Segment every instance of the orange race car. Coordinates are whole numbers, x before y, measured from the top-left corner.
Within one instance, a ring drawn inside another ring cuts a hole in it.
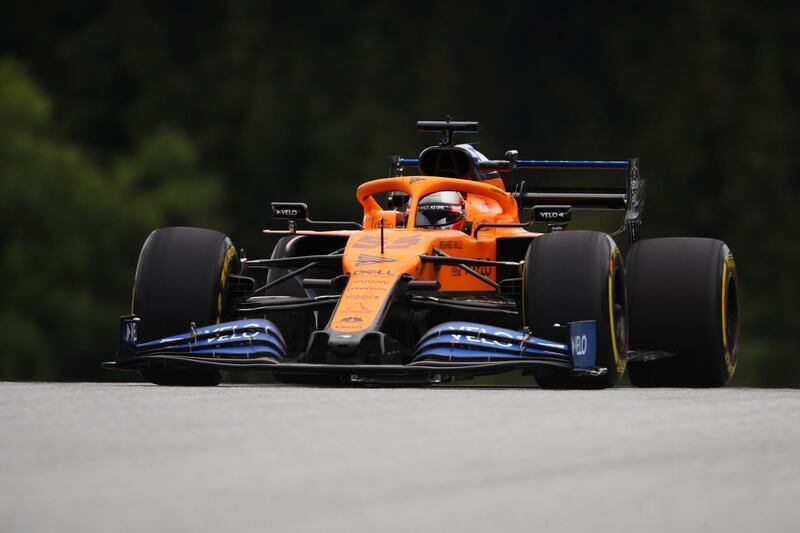
[[[424,150],[417,159],[391,158],[391,177],[363,183],[355,193],[364,210],[361,223],[311,221],[305,203],[272,203],[273,218],[288,220],[288,230],[263,230],[280,236],[269,260],[239,257],[230,239],[217,231],[184,227],[157,228],[144,242],[136,272],[131,315],[121,317],[121,338],[116,361],[103,364],[109,368],[138,370],[144,379],[160,384],[214,385],[220,381],[220,370],[265,370],[285,382],[326,383],[437,383],[456,378],[520,370],[534,376],[541,387],[596,388],[614,386],[628,368],[632,384],[643,386],[717,386],[726,384],[735,371],[739,332],[736,269],[731,252],[722,241],[697,238],[640,239],[645,189],[637,161],[570,161],[522,160],[510,149],[503,160],[489,160],[468,144],[455,144],[454,134],[477,132],[478,122],[419,121],[418,130],[442,133],[441,142]],[[580,189],[534,187],[516,179],[523,169],[615,169],[626,175],[624,187]],[[621,227],[614,234],[567,230],[574,209],[613,209],[625,213]],[[625,262],[614,237],[625,233],[630,247]],[[417,175],[403,176],[404,168],[419,168]],[[501,175],[514,184],[510,193]],[[543,233],[528,231],[537,222]]]

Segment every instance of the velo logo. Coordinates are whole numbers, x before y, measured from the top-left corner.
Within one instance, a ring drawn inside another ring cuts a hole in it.
[[[574,356],[578,357],[586,355],[588,348],[588,341],[586,335],[576,335],[572,337],[572,348]]]

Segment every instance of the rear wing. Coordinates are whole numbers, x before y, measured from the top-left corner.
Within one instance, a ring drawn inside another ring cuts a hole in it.
[[[513,177],[517,170],[557,169],[574,170],[613,170],[626,173],[624,185],[616,187],[541,187],[528,191],[524,179],[516,184],[513,195],[521,209],[530,208],[558,207],[567,212],[573,209],[602,210],[625,210],[623,225],[615,234],[628,230],[630,243],[635,242],[641,237],[645,196],[645,180],[641,179],[639,171],[639,159],[608,161],[518,160],[517,152],[513,150],[506,152],[506,160],[491,160],[477,162],[479,172],[489,172],[511,173]],[[400,158],[395,156],[390,160],[392,175],[401,175],[403,168],[419,166],[419,159]]]
[[[641,236],[646,189],[645,182],[639,175],[639,158],[620,161],[561,161],[539,160],[516,160],[512,158],[509,162],[510,170],[518,169],[562,169],[615,170],[626,173],[624,185],[617,187],[587,188],[547,187],[530,191],[526,190],[525,181],[521,181],[514,192],[514,196],[521,208],[538,206],[567,205],[579,209],[624,210],[625,214],[621,230],[628,229],[630,243],[637,241]],[[494,162],[486,162],[488,168]]]

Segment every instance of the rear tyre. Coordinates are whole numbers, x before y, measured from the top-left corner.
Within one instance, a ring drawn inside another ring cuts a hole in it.
[[[626,271],[629,287],[631,335],[631,350],[673,352],[675,356],[646,362],[630,362],[629,377],[634,385],[642,387],[718,387],[726,384],[735,372],[739,342],[739,305],[735,263],[732,254],[723,241],[701,238],[664,238],[641,241],[633,245],[628,255]]]
[[[523,276],[523,312],[525,324],[535,336],[556,340],[565,337],[564,329],[553,327],[555,323],[564,325],[573,321],[592,320],[596,322],[597,349],[596,354],[596,366],[606,368],[606,373],[600,377],[574,376],[559,369],[544,369],[536,372],[536,380],[542,388],[606,388],[615,385],[624,373],[627,359],[627,312],[624,268],[620,251],[611,237],[603,233],[587,231],[570,231],[548,234],[535,238],[528,249]]]
[[[221,233],[207,229],[184,227],[168,227],[153,231],[143,245],[137,267],[132,305],[133,311],[141,320],[138,335],[140,343],[189,331],[191,321],[199,327],[221,322],[230,318],[233,303],[227,296],[227,278],[239,265],[235,248],[228,237]],[[185,367],[169,364],[154,364],[139,370],[143,379],[159,385],[217,385],[221,378],[217,370]]]

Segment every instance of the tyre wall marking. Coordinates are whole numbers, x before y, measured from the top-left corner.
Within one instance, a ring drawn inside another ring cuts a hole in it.
[[[616,332],[613,307],[613,275],[615,267],[615,259],[620,253],[618,248],[612,244],[612,249],[611,258],[609,266],[608,285],[608,294],[610,325],[610,331],[614,361],[617,372],[624,373],[626,365],[626,359],[620,356],[616,340]]]
[[[236,255],[236,251],[234,247],[230,246],[228,248],[224,259],[220,276],[220,283],[217,301],[217,314],[216,323],[221,323],[223,308],[223,295],[229,269],[230,264]]]
[[[732,254],[727,253],[723,262],[721,300],[721,314],[722,336],[723,342],[724,358],[729,376],[732,376],[736,368],[736,362],[733,358],[729,345],[729,340],[727,337],[727,318],[726,313],[728,276],[729,270],[732,277],[735,271],[735,263]]]

